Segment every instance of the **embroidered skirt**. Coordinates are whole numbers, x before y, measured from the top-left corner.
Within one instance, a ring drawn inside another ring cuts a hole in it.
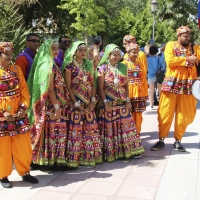
[[[68,128],[67,149],[67,165],[71,167],[78,167],[79,165],[90,166],[94,166],[98,163],[102,163],[102,154],[101,150],[100,137],[98,127],[96,120],[96,116],[94,111],[92,112],[80,113],[78,110],[74,109],[69,113],[70,119],[68,123]]]
[[[58,165],[67,165],[66,156],[67,136],[67,131],[66,120],[62,119],[58,120],[59,121],[53,120],[51,116],[46,115],[45,118],[41,118],[40,123],[40,128],[42,129],[40,137],[36,145],[34,146],[32,155],[32,159],[33,163],[41,165],[48,165],[53,166],[56,162],[57,164]],[[31,134],[34,135],[36,134],[36,127],[33,127],[32,131],[31,129]],[[47,111],[53,112],[53,109],[51,105],[50,107],[48,107]]]
[[[108,162],[112,162],[120,158],[129,158],[132,156],[138,155],[143,153],[144,149],[141,143],[140,135],[136,133],[135,123],[131,115],[130,111],[125,109],[124,104],[122,101],[109,101],[110,106],[115,107],[116,107],[116,108],[111,111],[113,112],[106,112],[105,110],[102,102],[100,102],[97,110],[98,114],[98,123],[100,132],[102,148],[104,160]],[[120,107],[122,108],[118,107],[115,106],[122,106]]]

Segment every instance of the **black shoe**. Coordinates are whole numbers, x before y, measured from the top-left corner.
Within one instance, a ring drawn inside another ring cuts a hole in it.
[[[38,164],[34,164],[33,161],[30,166],[30,169],[31,171],[39,169],[39,165]]]
[[[154,101],[154,104],[152,105],[157,106],[159,105],[159,101]]]
[[[153,151],[156,151],[161,149],[165,147],[165,143],[163,141],[159,140],[155,145],[151,147],[152,152]]]
[[[174,144],[174,148],[181,152],[186,152],[186,150],[183,146],[180,141],[176,141]]]
[[[25,176],[22,176],[22,180],[25,181],[35,184],[37,184],[39,182],[37,178],[34,177],[29,174]]]
[[[12,186],[10,182],[7,177],[6,178],[0,179],[1,185],[5,188],[12,188]]]
[[[142,154],[139,154],[131,157],[134,159],[138,159],[142,157]]]

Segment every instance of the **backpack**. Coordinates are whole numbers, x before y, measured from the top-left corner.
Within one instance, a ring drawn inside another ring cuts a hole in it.
[[[199,64],[195,63],[197,73],[197,77],[200,77],[200,62],[197,63]],[[192,49],[192,53],[194,54],[194,44],[191,45]]]
[[[165,76],[164,70],[160,67],[156,72],[156,79],[157,83],[162,84]],[[158,59],[158,66],[159,64],[159,57]]]

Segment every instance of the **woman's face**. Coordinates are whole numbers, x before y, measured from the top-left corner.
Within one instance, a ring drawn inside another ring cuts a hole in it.
[[[54,58],[56,58],[58,56],[59,52],[59,46],[57,42],[55,43],[53,43],[52,48],[52,53]]]
[[[120,51],[113,51],[112,53],[111,51],[110,58],[111,65],[112,63],[113,65],[117,63],[117,61],[118,63],[121,57],[121,55]]]
[[[128,54],[130,58],[130,59],[134,60],[138,57],[139,49],[135,48],[131,50]]]
[[[4,52],[0,53],[0,62],[3,67],[6,67],[10,65],[13,57],[13,52],[11,51],[9,52]]]
[[[76,59],[81,60],[85,58],[86,56],[87,50],[86,46],[82,46],[84,47],[81,47],[77,49],[75,54],[76,58]]]

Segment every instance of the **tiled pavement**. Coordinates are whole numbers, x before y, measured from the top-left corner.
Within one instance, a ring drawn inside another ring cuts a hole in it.
[[[47,169],[33,171],[32,174],[36,176],[41,181],[37,185],[22,182],[15,169],[10,177],[14,187],[11,189],[3,189],[0,185],[0,200],[68,200],[155,200],[200,200],[200,157],[199,153],[200,109],[200,102],[197,107],[197,114],[195,120],[188,128],[182,142],[187,149],[187,152],[181,153],[174,150],[172,144],[174,143],[173,134],[173,125],[171,128],[169,136],[165,141],[166,145],[165,149],[159,151],[153,152],[148,149],[157,141],[158,132],[157,119],[157,114],[156,110],[148,111],[145,112],[143,118],[142,134],[143,144],[146,151],[141,159],[120,160],[113,163],[105,163],[98,165],[94,168],[79,167],[78,169],[74,170],[67,169],[63,171]]]

